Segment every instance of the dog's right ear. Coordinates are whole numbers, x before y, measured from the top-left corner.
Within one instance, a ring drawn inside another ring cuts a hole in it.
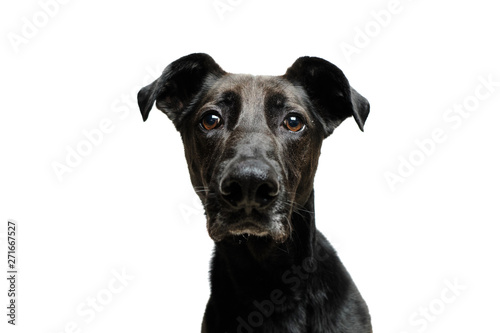
[[[199,93],[203,90],[204,84],[208,79],[217,78],[225,74],[218,64],[209,55],[202,53],[195,53],[183,57],[175,61],[166,67],[161,76],[156,80],[147,86],[143,87],[138,93],[138,103],[144,121],[146,121],[155,101],[157,108],[163,112],[173,121],[175,126],[178,128],[186,110],[194,101]]]

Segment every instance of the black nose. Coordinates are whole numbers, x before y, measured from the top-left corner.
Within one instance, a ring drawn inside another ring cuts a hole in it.
[[[253,208],[260,209],[265,208],[277,198],[279,190],[278,176],[272,167],[265,161],[257,160],[244,160],[233,163],[228,167],[228,170],[221,180],[220,185],[220,192],[225,201],[235,208],[239,209],[244,208],[248,211]]]

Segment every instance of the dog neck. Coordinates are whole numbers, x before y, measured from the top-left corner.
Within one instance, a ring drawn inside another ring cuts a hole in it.
[[[312,191],[305,205],[294,209],[290,221],[293,230],[285,242],[278,243],[270,237],[246,236],[236,236],[216,243],[212,265],[212,284],[222,281],[240,285],[265,280],[272,285],[280,284],[283,278],[283,274],[295,266],[302,265],[308,260],[314,257],[316,244],[316,230],[314,212],[314,192]],[[228,272],[227,276],[213,276],[215,272]]]

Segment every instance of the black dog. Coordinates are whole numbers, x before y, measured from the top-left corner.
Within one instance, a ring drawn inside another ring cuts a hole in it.
[[[138,100],[143,119],[147,119],[155,100],[157,108],[167,114],[181,134],[192,183],[205,207],[209,235],[216,242],[211,269],[211,295],[206,308],[202,328],[204,333],[221,333],[278,332],[282,333],[371,332],[370,316],[366,305],[335,251],[315,226],[313,184],[322,142],[346,117],[353,116],[361,131],[369,112],[369,102],[352,88],[340,69],[323,59],[311,57],[301,57],[281,76],[256,76],[226,73],[207,54],[191,54],[171,63],[157,80],[139,91]]]

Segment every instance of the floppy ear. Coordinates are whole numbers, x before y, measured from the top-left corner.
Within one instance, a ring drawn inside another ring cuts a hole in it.
[[[361,131],[364,129],[364,124],[369,113],[369,102],[355,90],[350,86],[347,79],[339,68],[327,61],[323,59],[315,57],[301,57],[296,60],[283,77],[294,84],[302,87],[306,92],[313,106],[319,114],[325,130],[325,137],[331,134],[336,127],[344,120],[348,117],[353,116]]]
[[[156,80],[147,86],[143,87],[138,93],[138,103],[144,121],[146,121],[155,101],[157,108],[166,114],[174,123],[177,128],[190,105],[194,103],[197,97],[204,87],[204,83],[212,78],[216,78],[226,74],[213,59],[209,55],[201,53],[195,53],[183,57],[175,61],[166,67],[161,76]]]

